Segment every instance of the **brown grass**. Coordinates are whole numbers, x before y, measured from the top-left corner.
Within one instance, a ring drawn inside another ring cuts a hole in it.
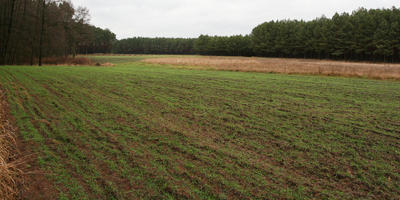
[[[205,69],[227,70],[232,71],[255,72],[277,73],[294,74],[330,75],[336,76],[357,77],[362,77],[378,79],[395,79],[400,80],[400,64],[391,64],[369,63],[323,60],[301,59],[260,58],[252,57],[251,58],[241,57],[227,57],[205,56],[200,57],[160,58],[152,58],[144,60],[144,62],[151,63],[176,65],[185,66],[198,66]]]
[[[42,62],[45,64],[50,65],[94,65],[95,63],[88,58],[86,57],[74,57],[76,58],[70,57],[46,57],[48,58],[44,58]]]
[[[8,113],[8,105],[5,96],[4,92],[0,88],[0,199],[5,200],[12,200],[17,198],[18,194],[17,184],[17,180],[21,177],[21,172],[18,168],[20,164],[16,157],[17,153],[16,148],[15,130],[10,121]]]
[[[114,66],[116,65],[109,62],[105,62],[107,63],[101,63],[103,64],[97,63],[96,66]]]

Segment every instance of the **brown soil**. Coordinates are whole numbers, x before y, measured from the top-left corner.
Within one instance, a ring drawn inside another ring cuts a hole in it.
[[[58,191],[54,187],[53,183],[46,177],[46,173],[40,169],[37,164],[37,155],[32,151],[33,147],[38,145],[31,142],[27,142],[20,138],[18,140],[18,146],[22,155],[24,155],[24,162],[20,169],[24,172],[22,180],[19,185],[19,199],[26,200],[30,200],[57,199],[58,195]]]
[[[354,77],[364,77],[378,79],[395,79],[400,80],[400,64],[391,64],[369,63],[351,62],[324,60],[300,59],[263,58],[259,58],[253,57],[249,58],[245,57],[227,57],[205,56],[200,57],[182,57],[178,58],[174,57],[164,58],[153,58],[144,60],[144,62],[150,63],[189,66],[199,66],[205,69],[251,72],[281,73],[290,74],[304,74],[327,75]]]

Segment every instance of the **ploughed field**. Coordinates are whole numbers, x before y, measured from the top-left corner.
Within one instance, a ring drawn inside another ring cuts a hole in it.
[[[32,170],[30,191],[26,192],[30,199],[52,198],[69,199],[311,199],[400,199],[400,81],[334,77],[185,69],[141,62],[142,57],[93,57],[104,62],[112,60],[118,65],[112,67],[56,66],[33,67],[25,66],[0,66],[0,84],[8,97],[11,113],[14,117],[25,150],[31,158],[26,170]]]

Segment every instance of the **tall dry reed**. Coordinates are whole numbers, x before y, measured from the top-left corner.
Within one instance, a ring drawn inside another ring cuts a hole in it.
[[[19,163],[16,156],[17,155],[15,130],[9,118],[8,111],[8,105],[5,96],[4,91],[0,90],[0,200],[12,200],[16,199],[18,195],[17,181],[20,177],[21,173],[22,172],[18,169]]]
[[[395,79],[400,80],[400,64],[367,63],[322,60],[300,59],[263,58],[259,58],[253,57],[249,58],[243,57],[228,57],[206,56],[202,56],[200,57],[184,57],[178,58],[174,57],[160,58],[153,58],[144,60],[144,62],[151,63],[176,65],[185,66],[199,66],[200,68],[222,70],[252,72],[282,73],[289,74],[303,74],[326,75],[353,77],[361,77],[381,79]]]

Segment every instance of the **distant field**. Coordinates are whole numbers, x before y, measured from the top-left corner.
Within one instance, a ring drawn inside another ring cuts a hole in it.
[[[146,59],[145,62],[150,63],[179,65],[187,67],[188,66],[199,66],[195,68],[235,71],[252,72],[269,72],[291,74],[301,74],[328,75],[354,77],[362,77],[380,79],[396,79],[400,80],[400,64],[388,64],[366,63],[321,60],[301,59],[260,58],[233,57],[203,56],[201,57],[175,57],[153,58]]]
[[[140,61],[147,59],[154,58],[174,58],[178,57],[195,58],[200,56],[188,55],[190,56],[172,55],[128,55],[120,54],[116,55],[110,54],[106,54],[104,55],[100,54],[98,55],[84,56],[89,58],[95,62],[103,63],[110,62],[108,63],[119,64],[125,64]]]
[[[191,70],[137,62],[146,57],[96,56],[97,61],[117,63],[115,67],[76,67],[60,66],[54,67],[0,66],[0,84],[8,96],[11,111],[24,143],[23,152],[27,152],[35,160],[26,167],[34,172],[27,183],[31,190],[22,195],[27,199],[215,199],[400,199],[400,82],[352,78],[235,72],[229,71]]]
[[[148,58],[160,58],[160,56],[140,55],[95,55],[91,56],[84,56],[89,58],[95,62],[104,63],[109,62],[115,64],[131,63],[134,62],[142,60]]]

